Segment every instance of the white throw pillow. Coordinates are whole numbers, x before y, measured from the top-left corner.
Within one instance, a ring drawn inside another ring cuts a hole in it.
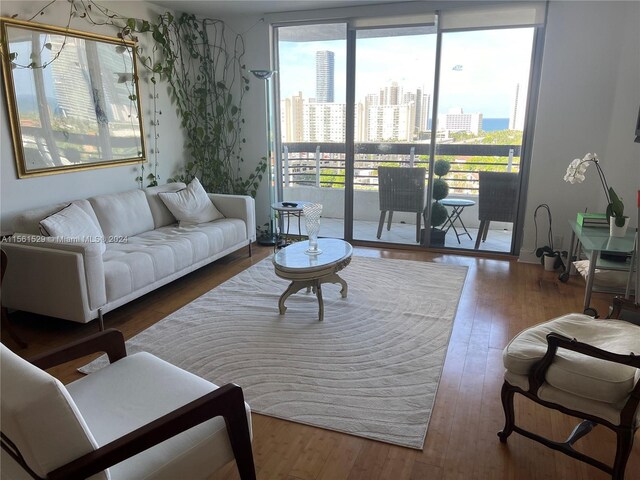
[[[180,226],[190,225],[210,222],[224,217],[214,205],[204,189],[198,179],[194,178],[186,188],[175,192],[161,192],[157,194],[178,221]]]
[[[71,203],[60,211],[41,220],[39,225],[41,233],[45,236],[56,237],[64,237],[65,241],[77,241],[85,243],[100,243],[101,252],[103,253],[107,250],[104,241],[103,234],[88,214],[75,204]]]

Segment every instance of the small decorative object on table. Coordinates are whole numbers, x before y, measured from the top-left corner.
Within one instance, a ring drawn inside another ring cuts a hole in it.
[[[323,252],[318,247],[318,235],[320,227],[320,219],[322,211],[322,204],[308,204],[303,206],[303,211],[305,218],[305,223],[309,240],[309,247],[305,252],[306,254],[313,255],[317,255]]]
[[[612,188],[608,186],[604,173],[599,164],[599,160],[596,154],[587,153],[582,159],[574,159],[570,164],[563,179],[571,184],[584,182],[585,177],[585,173],[589,163],[594,163],[598,172],[601,183],[605,192],[607,203],[606,216],[609,222],[610,228],[610,236],[615,237],[624,237],[628,226],[629,218],[624,215],[624,204]]]

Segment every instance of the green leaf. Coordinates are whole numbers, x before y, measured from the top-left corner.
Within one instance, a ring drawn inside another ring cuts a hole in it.
[[[164,46],[166,43],[166,39],[165,37],[159,29],[155,28],[153,32],[152,31],[152,36],[154,40]]]
[[[146,21],[148,20],[143,20],[142,23],[140,30],[141,34],[142,33],[149,31],[150,31],[151,27],[150,22]]]
[[[48,42],[44,44],[44,48],[48,49],[49,50],[53,49],[52,48],[52,44]]]
[[[135,30],[136,26],[136,20],[133,18],[128,18],[126,24],[131,30]]]
[[[11,52],[9,55],[10,62],[11,61],[13,61],[18,57],[18,53],[14,52]]]
[[[222,115],[224,111],[224,107],[221,105],[216,105],[216,113],[218,116]]]

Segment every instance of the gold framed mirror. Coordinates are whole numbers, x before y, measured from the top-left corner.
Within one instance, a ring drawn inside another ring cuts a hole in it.
[[[145,162],[145,153],[139,87],[134,43],[126,40],[0,17],[2,64],[5,94],[19,178]]]

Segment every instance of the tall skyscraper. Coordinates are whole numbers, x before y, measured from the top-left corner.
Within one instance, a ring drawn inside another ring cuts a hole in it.
[[[316,102],[321,103],[334,103],[334,70],[335,56],[333,51],[316,51]]]

